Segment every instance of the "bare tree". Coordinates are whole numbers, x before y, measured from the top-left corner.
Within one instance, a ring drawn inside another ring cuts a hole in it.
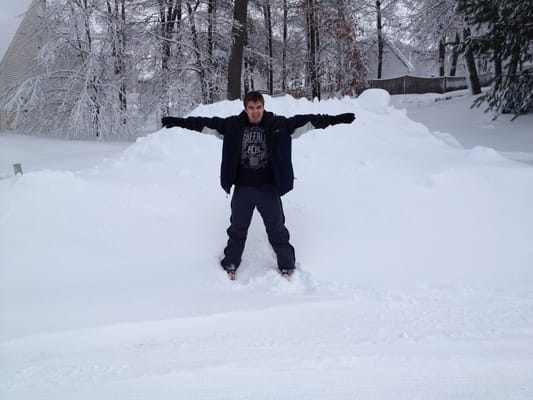
[[[452,47],[452,58],[450,68],[450,76],[455,76],[456,74],[457,67],[459,55],[459,51],[458,51],[457,47],[460,41],[460,37],[458,32],[456,32],[454,42],[451,43]]]
[[[320,42],[319,37],[317,9],[317,0],[305,0],[305,10],[307,34],[307,68],[308,74],[307,78],[311,91],[311,97],[320,99],[321,96],[320,91],[319,70],[318,49]]]
[[[108,31],[111,38],[112,54],[115,66],[114,70],[116,82],[120,85],[118,92],[118,96],[120,105],[120,109],[122,113],[121,119],[123,124],[127,123],[126,117],[127,105],[126,66],[126,17],[125,0],[106,0],[108,19]]]
[[[248,0],[235,0],[233,19],[232,37],[233,41],[229,58],[228,71],[227,96],[229,100],[239,99],[241,95],[241,86],[243,54],[247,33],[246,28],[247,16]]]
[[[195,15],[200,4],[199,0],[195,0],[194,9],[192,4],[189,0],[187,3],[187,7],[192,40],[194,57],[195,63],[194,62],[195,69],[199,77],[202,99],[202,103],[211,103],[211,98],[207,80],[208,78],[208,74],[207,65],[202,58],[202,50],[200,45],[199,36],[196,25]]]
[[[265,0],[265,4],[263,6],[263,10],[265,21],[265,25],[267,48],[268,59],[267,62],[267,81],[268,91],[271,96],[274,92],[273,63],[273,39],[272,20],[272,16],[270,4],[270,0]]]
[[[384,42],[383,34],[382,19],[382,9],[380,0],[376,0],[375,6],[376,8],[376,22],[377,36],[378,54],[377,79],[381,79],[382,77],[383,56]]]
[[[48,5],[42,28],[46,33],[47,41],[42,47],[37,62],[26,80],[10,91],[11,103],[16,102],[17,113],[15,121],[17,126],[39,132],[63,130],[70,136],[79,136],[86,135],[99,137],[123,132],[124,126],[122,118],[117,120],[116,115],[123,115],[124,105],[117,93],[121,93],[121,82],[114,82],[117,70],[116,44],[109,43],[108,30],[96,30],[93,22],[103,14],[96,1],[86,0],[68,2],[57,1]],[[114,61],[110,64],[103,61],[109,59]],[[100,21],[105,25],[109,20]]]
[[[442,37],[440,41],[438,42],[439,66],[439,76],[445,76],[446,56],[446,38]]]
[[[161,100],[161,110],[163,114],[168,114],[170,110],[170,90],[169,79],[171,75],[171,70],[170,65],[173,58],[172,50],[176,39],[176,28],[182,19],[182,4],[181,0],[158,0],[159,22],[161,49],[161,70],[163,78],[161,88],[162,91],[160,96]]]
[[[288,7],[287,0],[283,0],[282,7],[283,12],[282,27],[283,25],[282,34],[282,44],[281,67],[281,89],[284,94],[287,89],[287,53],[288,31]]]
[[[463,31],[466,27],[463,17],[456,12],[457,0],[405,0],[409,13],[409,27],[412,32],[412,37],[418,47],[431,50],[435,50],[438,60],[438,72],[440,76],[446,75],[447,50],[451,50],[450,71],[451,76],[455,76],[459,54],[457,47],[459,40],[458,32]]]

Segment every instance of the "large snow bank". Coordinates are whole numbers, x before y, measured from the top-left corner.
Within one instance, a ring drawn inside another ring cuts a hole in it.
[[[176,128],[155,132],[93,169],[77,171],[31,167],[25,175],[0,181],[0,398],[13,399],[223,399],[411,399],[415,398],[524,399],[532,398],[533,254],[533,167],[506,160],[489,148],[463,149],[443,134],[437,136],[390,105],[390,97],[377,89],[356,98],[315,102],[285,98],[267,98],[267,108],[280,114],[356,112],[356,122],[310,132],[294,142],[295,190],[284,197],[285,211],[300,268],[290,283],[279,276],[259,217],[255,215],[237,282],[230,282],[217,265],[225,243],[230,201],[218,184],[221,143],[217,138]],[[195,109],[194,115],[230,115],[242,111],[241,102],[224,102]],[[54,158],[39,165],[57,165],[69,146],[43,140],[38,143]],[[85,166],[90,146],[81,144],[75,151]]]
[[[238,281],[231,287],[217,266],[225,242],[230,200],[218,185],[221,142],[214,137],[177,128],[163,129],[140,139],[125,152],[93,169],[74,173],[44,170],[0,182],[0,297],[3,335],[31,332],[38,326],[43,330],[110,322],[196,314],[314,299],[313,295],[339,295],[356,287],[390,288],[426,285],[457,286],[533,284],[533,168],[503,158],[489,148],[463,149],[449,145],[390,105],[389,95],[380,90],[370,90],[355,98],[314,102],[288,97],[266,98],[266,108],[279,114],[356,112],[356,122],[310,132],[294,142],[295,190],[284,197],[285,212],[300,271],[291,283],[280,281],[275,272],[275,261],[258,214],[252,224]],[[231,115],[243,110],[239,101],[199,107],[192,115]]]

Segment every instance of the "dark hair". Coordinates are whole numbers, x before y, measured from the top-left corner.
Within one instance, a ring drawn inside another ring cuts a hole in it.
[[[264,98],[262,94],[260,92],[256,91],[252,91],[247,93],[246,94],[243,101],[244,105],[245,109],[246,108],[248,103],[251,102],[258,102],[260,101],[264,106]]]

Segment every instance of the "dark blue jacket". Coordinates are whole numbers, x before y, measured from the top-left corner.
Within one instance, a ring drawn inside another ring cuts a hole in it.
[[[292,138],[311,129],[324,128],[332,124],[331,116],[319,114],[296,115],[292,117],[277,116],[271,112],[264,111],[262,122],[264,126],[268,148],[271,158],[271,163],[276,187],[280,197],[293,189],[294,172],[293,174],[291,143]],[[247,114],[243,111],[239,115],[225,118],[215,117],[190,117],[182,119],[180,125],[185,128],[206,133],[213,133],[223,138],[223,144],[220,178],[222,187],[228,194],[236,180],[241,154],[244,129],[249,122]]]

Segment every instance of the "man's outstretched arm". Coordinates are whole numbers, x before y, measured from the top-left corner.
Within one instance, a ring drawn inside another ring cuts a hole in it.
[[[316,114],[310,114],[296,115],[287,119],[289,130],[293,137],[297,137],[310,130],[317,129],[323,129],[329,126],[343,123],[347,124],[352,123],[355,119],[355,113],[344,113],[336,115]]]
[[[204,133],[216,134],[217,136],[224,135],[224,123],[225,119],[218,117],[190,117],[184,118],[167,116],[161,119],[162,126],[168,128],[175,127],[179,127]]]

